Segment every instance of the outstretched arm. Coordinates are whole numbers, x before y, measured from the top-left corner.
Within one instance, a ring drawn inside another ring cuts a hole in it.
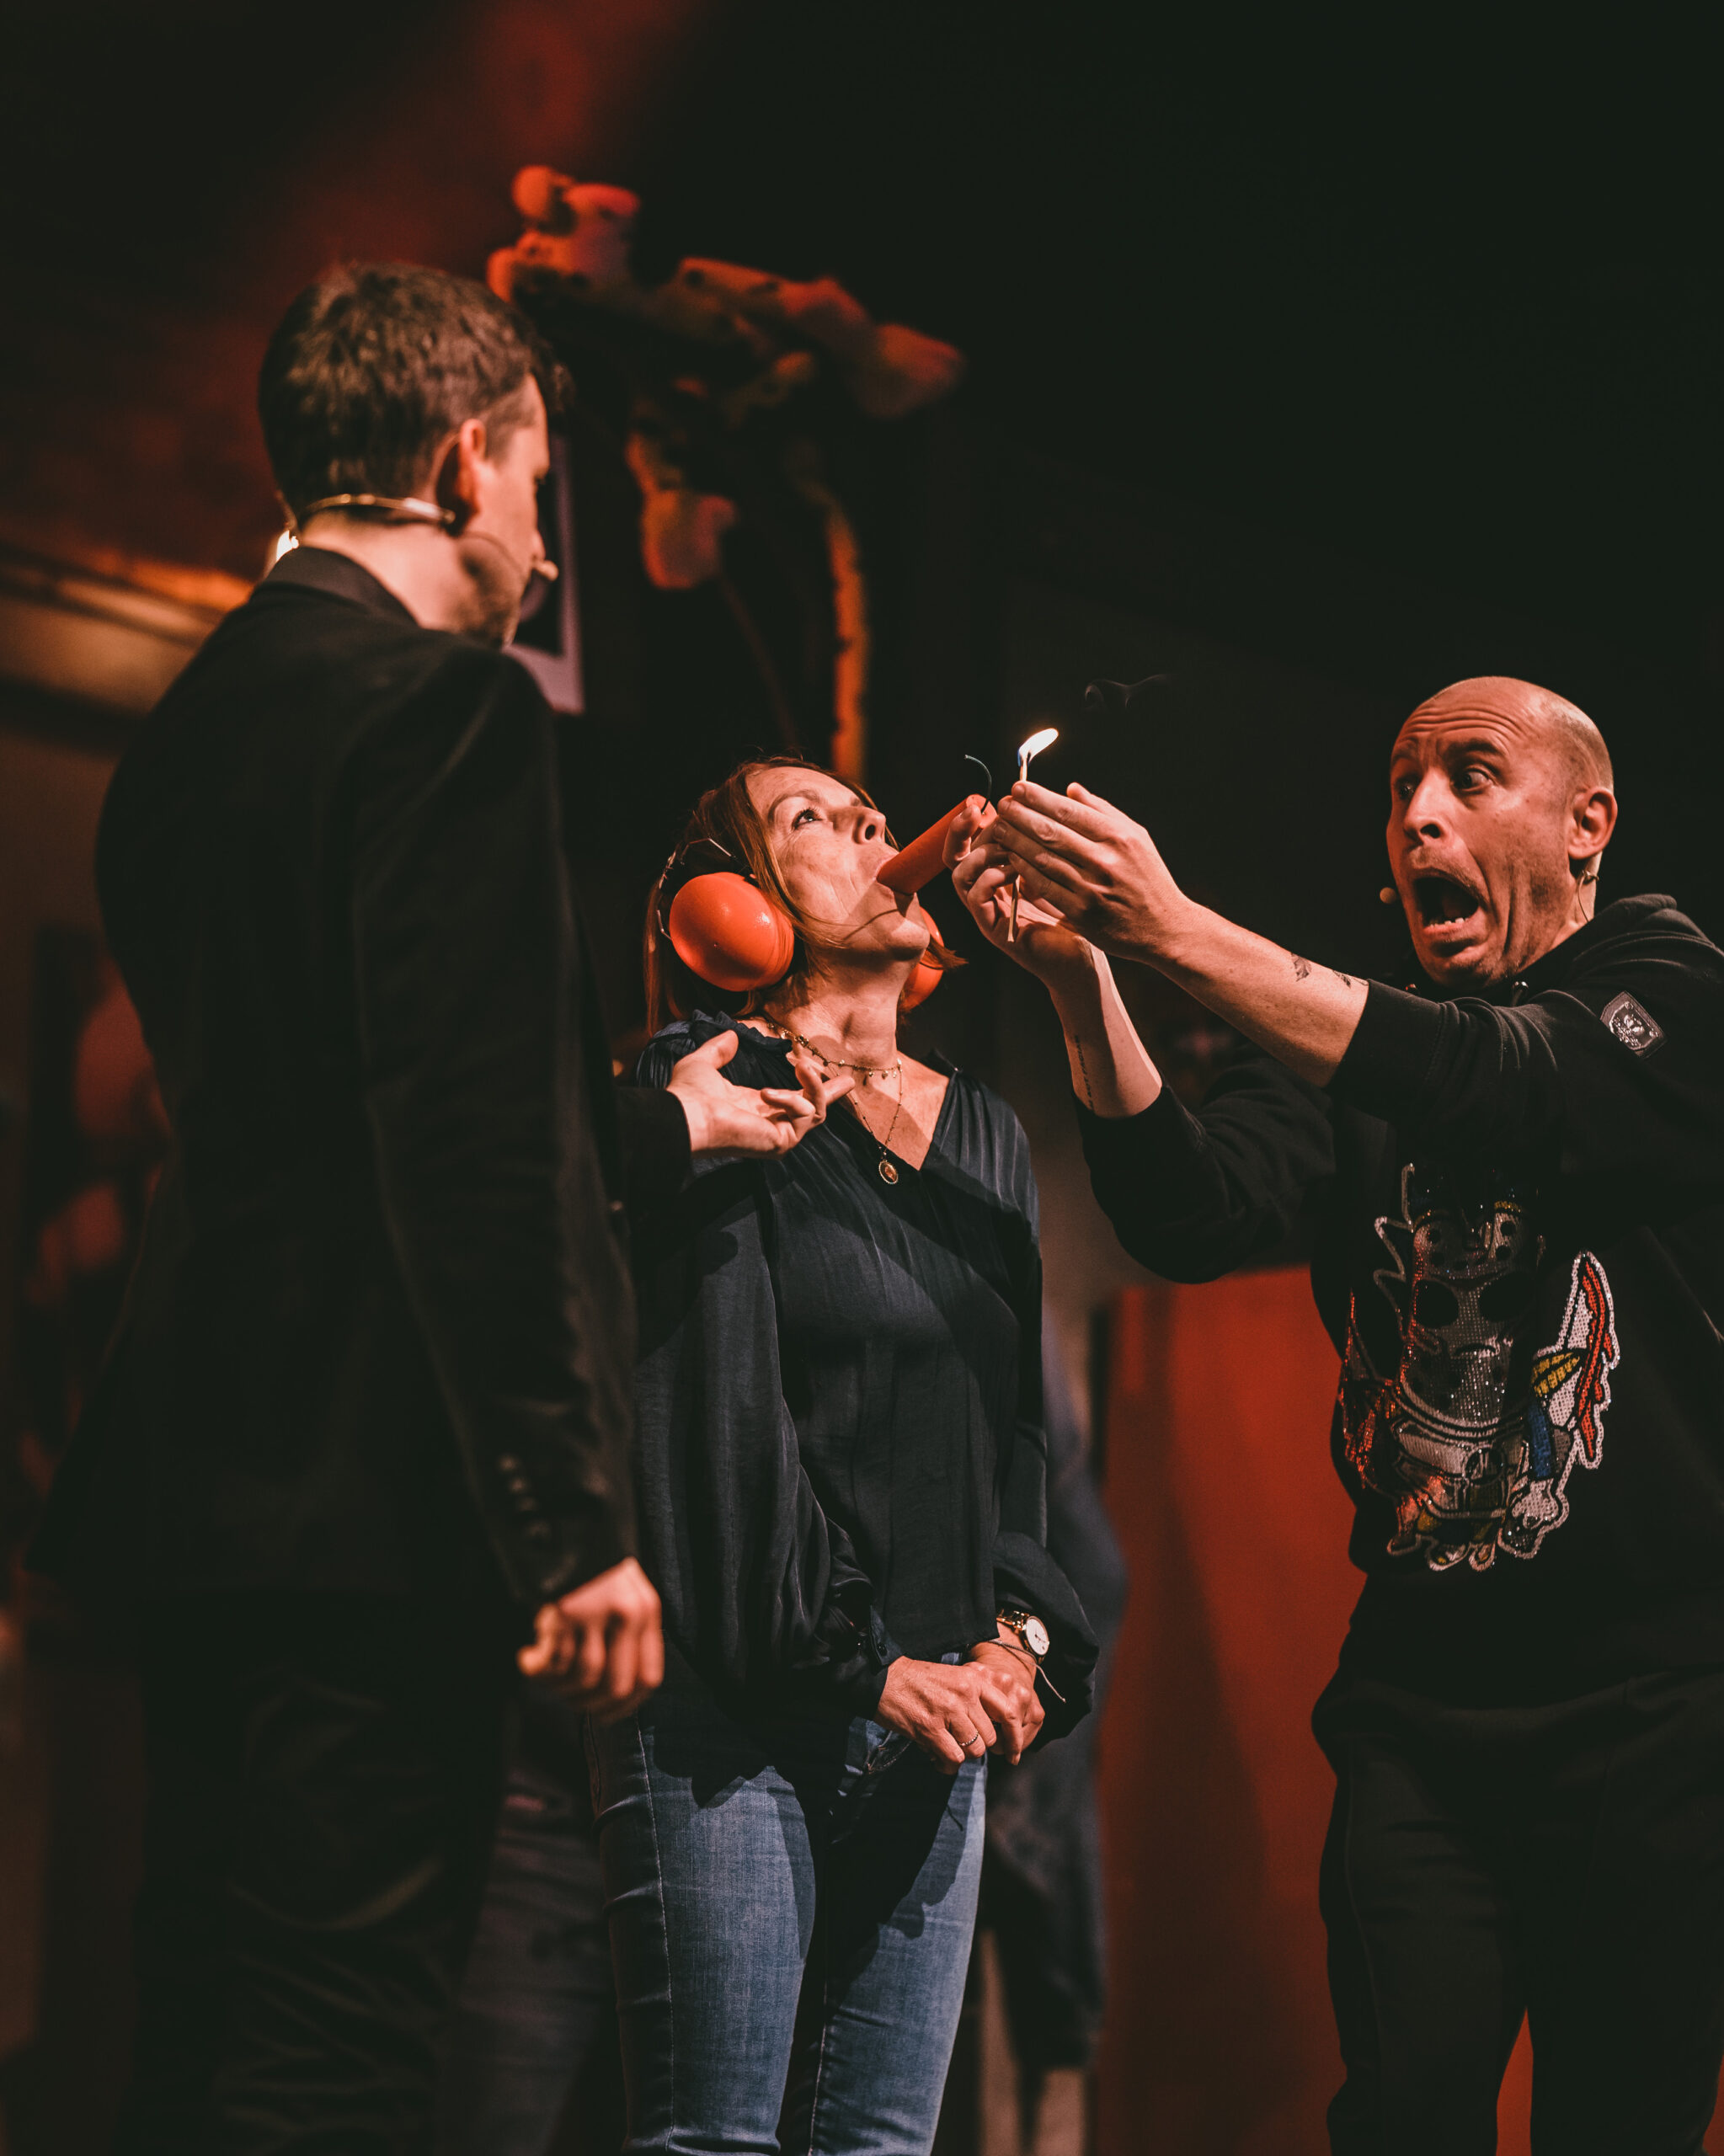
[[[1312,1191],[1333,1171],[1327,1102],[1278,1065],[1266,1061],[1227,1074],[1196,1116],[1168,1091],[1124,1008],[1106,957],[1052,910],[1027,898],[1017,900],[1016,936],[1010,932],[1016,861],[993,844],[995,814],[980,804],[958,820],[948,848],[955,885],[988,938],[1046,984],[1062,1022],[1093,1190],[1128,1251],[1167,1278],[1186,1280],[1211,1279],[1278,1243]]]
[[[982,843],[1004,881],[1021,878],[1022,891],[1101,950],[1150,963],[1300,1075],[1321,1086],[1332,1078],[1358,1028],[1367,996],[1366,983],[1312,963],[1199,905],[1178,889],[1147,830],[1078,784],[1063,796],[1022,781],[1002,803]]]

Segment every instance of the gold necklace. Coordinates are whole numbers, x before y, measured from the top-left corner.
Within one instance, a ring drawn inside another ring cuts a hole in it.
[[[809,1051],[826,1068],[846,1070],[862,1074],[865,1077],[887,1077],[901,1076],[902,1059],[885,1066],[873,1066],[859,1061],[848,1061],[830,1056],[821,1050],[807,1037],[777,1021],[769,1020],[785,1036]]]
[[[901,1062],[897,1067],[900,1074],[900,1089],[894,1107],[894,1113],[883,1140],[876,1135],[862,1111],[859,1096],[853,1092],[851,1097],[851,1105],[864,1129],[879,1150],[878,1172],[883,1182],[894,1186],[899,1181],[898,1167],[889,1156],[889,1148],[902,1106]]]
[[[853,1091],[850,1097],[851,1107],[867,1135],[878,1149],[880,1156],[876,1169],[882,1181],[894,1187],[900,1179],[898,1168],[888,1154],[902,1107],[902,1058],[889,1066],[877,1066],[830,1057],[808,1038],[779,1021],[768,1017],[766,1022],[811,1054],[825,1069],[845,1069],[862,1075],[865,1086],[868,1078],[898,1078],[900,1090],[895,1100],[893,1115],[883,1141],[875,1134],[862,1110],[859,1092]]]

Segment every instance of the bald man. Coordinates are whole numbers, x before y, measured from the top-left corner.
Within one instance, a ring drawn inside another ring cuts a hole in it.
[[[1427,985],[1399,990],[1317,966],[1188,899],[1143,827],[1078,786],[1062,797],[1029,784],[959,820],[954,879],[986,934],[1048,985],[1064,1025],[1092,1182],[1127,1250],[1166,1278],[1209,1280],[1276,1247],[1299,1215],[1311,1225],[1315,1298],[1342,1360],[1331,1454],[1357,1510],[1349,1553],[1366,1580],[1316,1727],[1338,1779],[1321,1886],[1346,2080],[1329,2113],[1332,2148],[1348,2156],[1466,2156],[1494,2149],[1497,2092],[1524,2013],[1535,2045],[1535,2150],[1696,2156],[1712,2109],[1724,2046],[1724,955],[1663,896],[1594,902],[1617,812],[1609,753],[1591,720],[1558,696],[1516,680],[1462,681],[1417,709],[1390,755],[1387,844],[1395,887]],[[1166,1090],[1120,1003],[1107,954],[1155,966],[1268,1052],[1226,1072],[1195,1114]]]

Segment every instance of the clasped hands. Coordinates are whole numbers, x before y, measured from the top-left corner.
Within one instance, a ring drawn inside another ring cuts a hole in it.
[[[1192,905],[1177,886],[1147,830],[1078,783],[1062,796],[1027,781],[1019,781],[995,809],[977,795],[965,803],[949,830],[945,851],[955,888],[990,940],[1043,979],[1089,965],[1088,945],[1116,955],[1149,958],[1166,953]],[[1012,935],[1014,885],[1018,890],[1015,939]]]
[[[954,1774],[963,1764],[994,1751],[1016,1765],[1040,1729],[1044,1713],[1036,1691],[1036,1662],[1003,1625],[996,1639],[977,1644],[963,1663],[951,1664],[900,1657],[889,1663],[878,1710],[878,1720],[909,1737],[944,1773]]]
[[[632,1712],[663,1679],[665,1659],[659,1598],[638,1563],[629,1558],[537,1611],[534,1641],[517,1656],[520,1669],[600,1721],[611,1721]],[[1040,1729],[1044,1713],[1036,1691],[1037,1664],[1003,1625],[996,1639],[975,1645],[964,1663],[929,1662],[901,1657],[889,1664],[878,1710],[880,1720],[911,1738],[945,1773],[954,1774],[965,1761],[995,1751],[1016,1765]]]

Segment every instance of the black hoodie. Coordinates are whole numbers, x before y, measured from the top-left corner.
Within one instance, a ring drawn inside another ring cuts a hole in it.
[[[1128,1251],[1167,1278],[1211,1279],[1272,1249],[1302,1214],[1313,1232],[1313,1293],[1342,1361],[1330,1450],[1357,1510],[1349,1555],[1366,1577],[1342,1661],[1438,1698],[1478,1705],[1570,1697],[1637,1673],[1724,1662],[1724,1341],[1713,1318],[1724,1305],[1724,954],[1663,896],[1624,899],[1488,997],[1438,1001],[1373,984],[1353,1042],[1327,1089],[1306,1085],[1265,1057],[1230,1070],[1193,1115],[1167,1089],[1138,1117],[1106,1121],[1078,1109],[1094,1187]]]

